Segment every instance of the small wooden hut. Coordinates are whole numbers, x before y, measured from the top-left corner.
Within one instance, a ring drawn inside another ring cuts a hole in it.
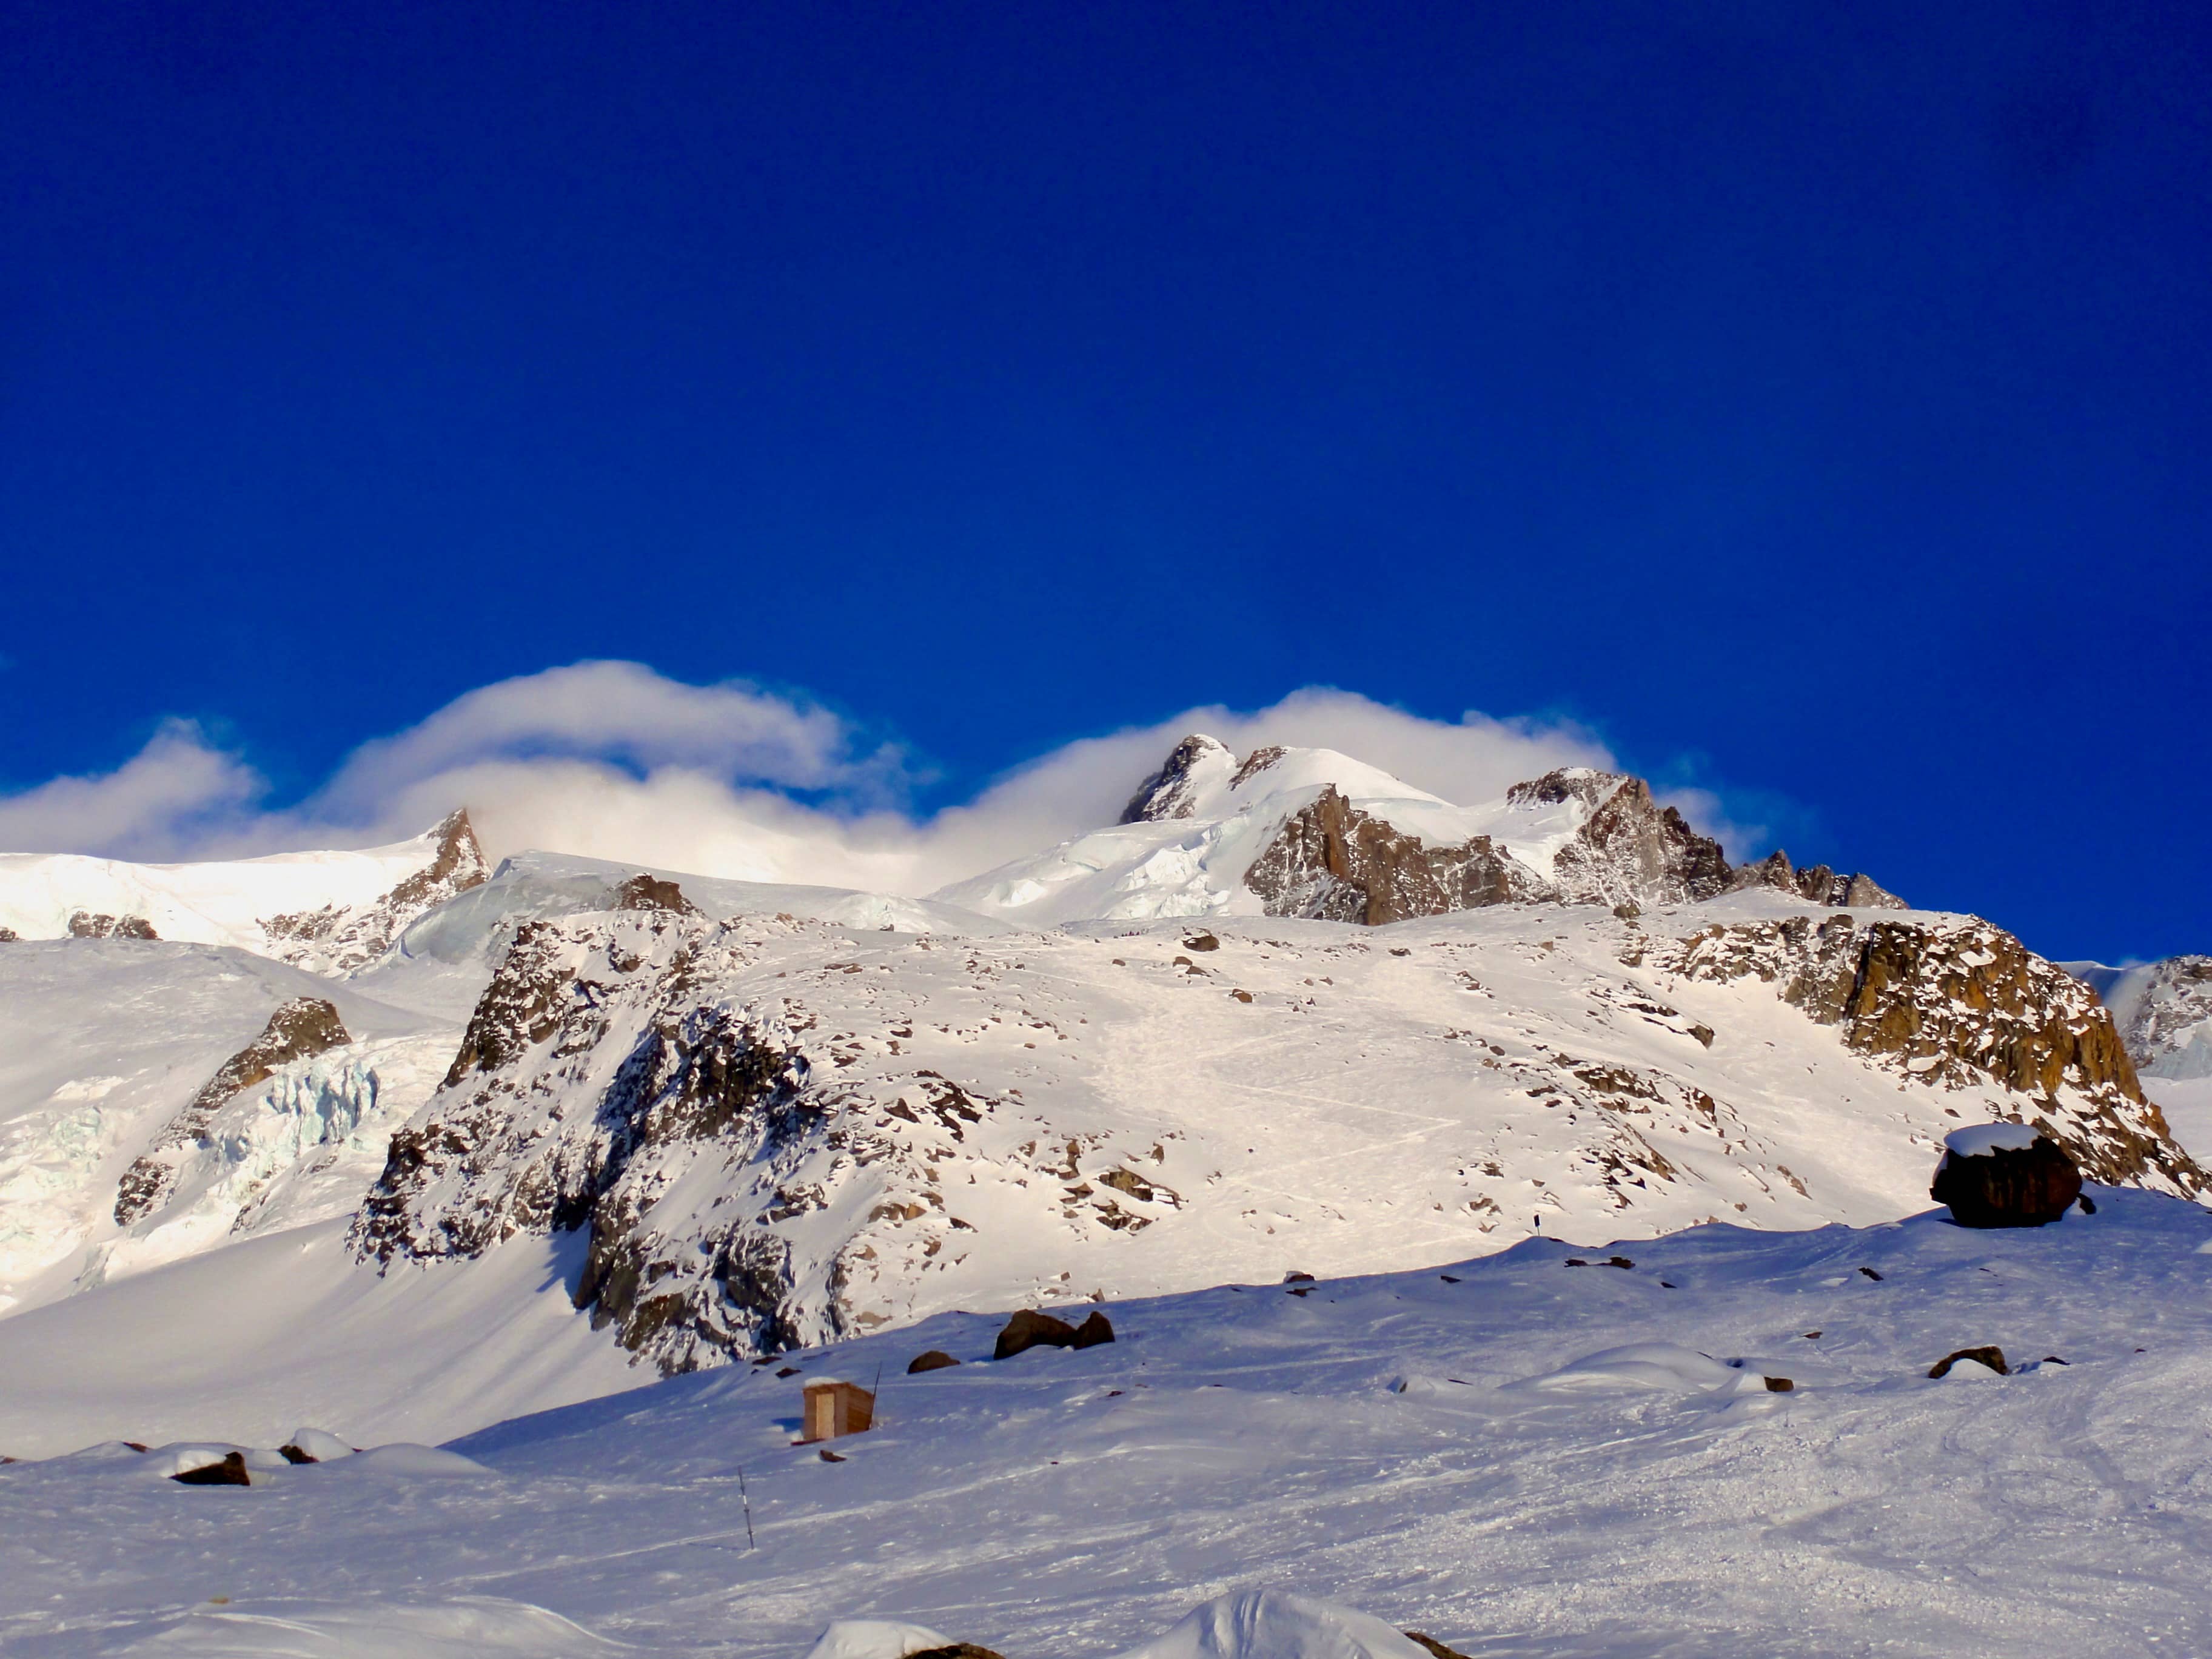
[[[874,1395],[871,1391],[849,1382],[823,1379],[808,1382],[805,1387],[802,1445],[866,1431],[872,1427]]]

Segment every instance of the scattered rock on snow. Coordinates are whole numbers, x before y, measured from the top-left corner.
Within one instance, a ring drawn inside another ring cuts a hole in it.
[[[941,1350],[929,1350],[915,1357],[907,1367],[907,1374],[914,1375],[957,1365],[962,1362]]]
[[[1468,1659],[1468,1656],[1464,1655],[1424,1632],[1409,1630],[1404,1632],[1407,1638],[1428,1650],[1434,1659]]]
[[[1989,1123],[1952,1133],[1931,1185],[1930,1196],[1950,1208],[1954,1220],[1962,1226],[1982,1228],[2039,1226],[2058,1219],[2081,1194],[2081,1176],[2074,1162],[2054,1140],[2027,1126]]]
[[[1953,1352],[1933,1367],[1928,1374],[1930,1379],[1940,1379],[1948,1375],[1957,1362],[1965,1361],[1975,1362],[1999,1376],[2009,1376],[2010,1371],[2001,1349],[1993,1345],[1962,1349]]]
[[[940,1647],[922,1650],[905,1656],[905,1659],[1002,1659],[1002,1656],[983,1646],[964,1641],[950,1644]]]
[[[641,872],[621,883],[613,891],[611,908],[617,911],[645,911],[696,916],[702,913],[682,893],[679,884],[673,881],[658,878]]]

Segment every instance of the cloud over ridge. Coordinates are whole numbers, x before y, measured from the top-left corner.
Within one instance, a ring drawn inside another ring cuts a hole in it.
[[[0,850],[83,853],[164,861],[382,843],[404,839],[465,804],[491,856],[536,848],[717,876],[922,894],[1115,820],[1133,789],[1183,734],[1205,730],[1242,753],[1267,743],[1338,748],[1450,801],[1492,800],[1513,783],[1562,765],[1613,763],[1601,741],[1573,722],[1464,714],[1458,721],[1427,720],[1344,690],[1308,686],[1255,712],[1210,706],[1066,744],[1003,775],[968,801],[918,816],[905,805],[929,775],[915,757],[829,708],[738,680],[695,686],[629,661],[588,661],[503,680],[465,693],[405,730],[361,744],[325,784],[294,806],[265,808],[266,783],[247,762],[188,722],[167,721],[134,758],[104,775],[59,778],[0,799]],[[1684,809],[1740,844],[1747,836],[1691,791]]]

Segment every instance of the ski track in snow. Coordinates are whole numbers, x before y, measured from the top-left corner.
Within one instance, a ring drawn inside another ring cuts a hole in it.
[[[409,1479],[350,1462],[276,1472],[252,1489],[178,1487],[124,1452],[0,1468],[0,1646],[12,1655],[246,1651],[441,1654],[422,1619],[491,1630],[476,1650],[797,1656],[833,1617],[899,1617],[1017,1656],[1109,1654],[1156,1635],[1208,1595],[1269,1583],[1320,1595],[1435,1635],[1477,1658],[2204,1652],[2212,1642],[2212,1401],[2200,1382],[2212,1354],[2212,1216],[2172,1198],[2100,1188],[2097,1214],[2029,1231],[1972,1233],[1931,1215],[1876,1227],[1776,1234],[1717,1225],[1618,1247],[1634,1267],[1563,1266],[1614,1253],[1543,1240],[1440,1271],[1213,1290],[1109,1306],[1114,1346],[987,1360],[997,1317],[953,1314],[775,1364],[706,1373],[500,1425],[454,1443],[490,1475]],[[1745,1362],[1743,1391],[1632,1387],[1559,1394],[1527,1386],[1589,1353],[1656,1340]],[[881,1366],[880,1428],[838,1443],[839,1465],[791,1443],[808,1376],[868,1380]],[[1929,1365],[1959,1347],[1996,1342],[2021,1372],[1925,1380]],[[252,1645],[286,1619],[307,1631],[350,1620],[356,1644]],[[965,1363],[909,1378],[905,1359],[935,1346]],[[1791,1393],[1767,1392],[1758,1373],[1794,1377]],[[747,1547],[741,1469],[758,1547]]]

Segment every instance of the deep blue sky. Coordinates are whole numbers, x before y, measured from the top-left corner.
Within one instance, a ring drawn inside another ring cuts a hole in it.
[[[1920,902],[1981,910],[2055,956],[2212,950],[2212,12],[2200,5],[1721,4],[904,6],[5,3],[0,40],[0,787],[118,763],[167,713],[218,720],[285,789],[307,789],[350,746],[487,681],[594,655],[803,687],[894,729],[945,768],[949,796],[1062,740],[1212,699],[1252,706],[1328,682],[1427,714],[1566,712],[1594,723],[1632,764],[1796,802],[1792,853],[1864,867]]]

